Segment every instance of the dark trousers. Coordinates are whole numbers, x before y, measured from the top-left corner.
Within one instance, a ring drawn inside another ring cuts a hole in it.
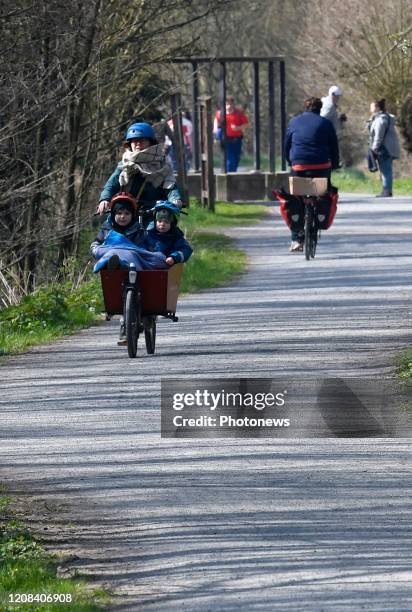
[[[240,161],[242,146],[242,140],[244,140],[240,137],[238,138],[226,138],[225,143],[227,160],[227,164],[226,166],[227,172],[237,172],[238,166]]]

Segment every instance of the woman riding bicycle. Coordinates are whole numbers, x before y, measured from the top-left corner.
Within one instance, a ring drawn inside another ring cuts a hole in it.
[[[128,192],[136,198],[140,207],[145,211],[143,215],[143,223],[145,227],[152,219],[152,214],[148,212],[158,200],[168,200],[180,208],[182,207],[182,197],[176,184],[172,168],[166,161],[162,146],[157,141],[153,127],[149,123],[133,123],[128,129],[125,138],[125,151],[120,162],[104,186],[99,199],[98,212],[102,215],[110,209],[110,200],[117,194],[121,192]]]
[[[284,146],[284,154],[291,168],[291,176],[316,177],[326,177],[330,186],[331,171],[339,167],[339,148],[336,133],[332,123],[327,119],[319,115],[322,107],[322,102],[319,98],[311,97],[304,100],[304,111],[289,122],[287,129]],[[291,252],[302,251],[304,239],[301,231],[291,230]]]

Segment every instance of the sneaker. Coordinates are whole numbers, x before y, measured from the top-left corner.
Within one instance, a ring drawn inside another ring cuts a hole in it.
[[[107,264],[107,269],[110,270],[116,270],[120,268],[120,260],[118,255],[116,254],[114,254],[108,259]]]
[[[120,323],[119,339],[117,343],[118,346],[123,346],[127,345],[127,340],[125,330],[124,320],[122,319]]]
[[[298,241],[292,241],[290,248],[290,252],[302,252],[303,250],[303,243],[302,243]]]

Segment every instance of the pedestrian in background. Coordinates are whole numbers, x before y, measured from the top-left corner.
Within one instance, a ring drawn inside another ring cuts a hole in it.
[[[380,99],[372,102],[370,106],[371,116],[368,122],[369,134],[369,147],[377,162],[382,180],[382,192],[376,197],[392,197],[393,172],[392,168],[393,160],[400,157],[400,144],[398,135],[395,126],[395,117],[385,111],[385,99]]]
[[[221,147],[226,150],[226,160],[227,158],[226,168],[227,172],[237,172],[242,152],[242,145],[245,127],[249,124],[248,118],[240,107],[235,107],[234,98],[230,95],[226,100],[226,131],[223,135],[222,122],[222,114],[220,110],[216,112],[214,120],[214,125],[213,129],[216,140],[220,141]]]
[[[322,98],[322,107],[320,113],[321,116],[330,120],[334,127],[337,134],[338,134],[343,124],[348,119],[344,113],[339,113],[339,107],[340,99],[342,95],[342,90],[338,85],[334,85],[329,88],[328,96]]]
[[[193,153],[193,145],[192,141],[193,129],[193,125],[189,111],[184,110],[182,113],[182,129],[183,137],[184,155],[185,169],[186,173],[190,170]],[[178,172],[176,153],[174,145],[170,136],[166,133],[164,143],[166,156],[167,154],[173,167],[174,173]],[[173,119],[170,119],[167,123],[172,132],[171,136],[172,136],[174,128]]]

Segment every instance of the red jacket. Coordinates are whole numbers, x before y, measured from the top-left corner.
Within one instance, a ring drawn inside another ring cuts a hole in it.
[[[243,130],[233,130],[232,126],[234,125],[240,127],[248,124],[249,123],[248,119],[241,109],[237,109],[232,113],[226,113],[226,136],[230,138],[239,137],[243,137]],[[214,126],[214,132],[216,133],[220,125],[221,116],[221,112],[222,111],[218,110],[215,115]]]

